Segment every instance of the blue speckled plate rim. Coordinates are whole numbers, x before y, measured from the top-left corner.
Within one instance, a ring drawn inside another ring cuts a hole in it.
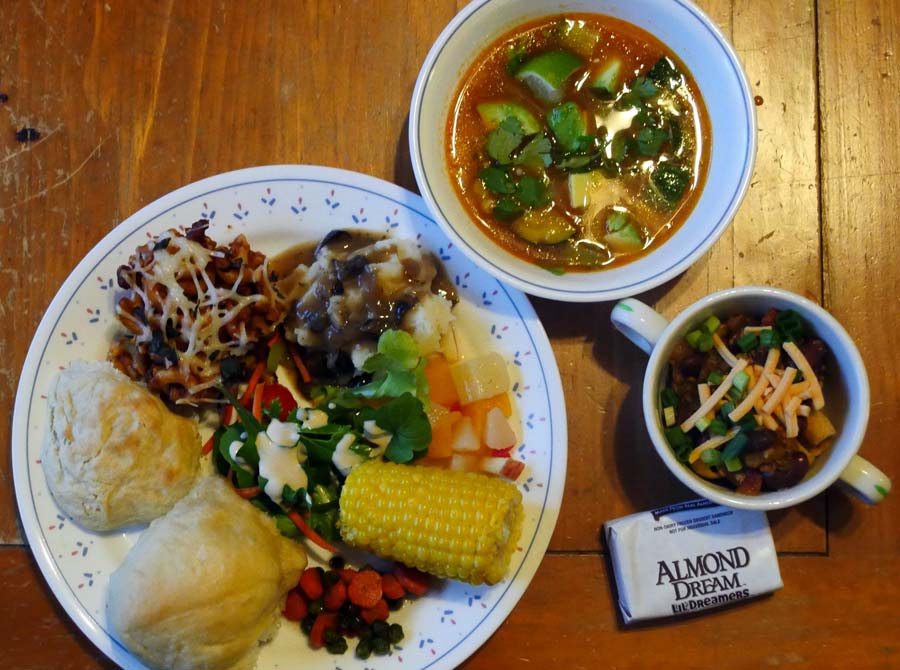
[[[422,98],[433,68],[447,42],[459,29],[464,21],[483,9],[492,0],[477,0],[456,16],[435,41],[444,43],[441,48],[428,54],[415,86],[411,104],[410,149],[415,176],[426,204],[437,213],[437,222],[459,247],[477,264],[483,267],[497,278],[531,294],[551,299],[579,301],[602,301],[615,300],[654,288],[684,271],[722,235],[732,220],[747,190],[754,169],[757,139],[755,109],[752,101],[746,95],[743,100],[747,123],[745,129],[748,140],[744,146],[743,164],[744,168],[737,189],[711,232],[677,262],[650,276],[635,282],[610,289],[583,289],[550,288],[512,274],[484,256],[461,236],[432,195],[431,185],[415,149],[416,134],[421,130]],[[743,91],[749,91],[748,80],[736,54],[728,41],[712,20],[696,5],[689,0],[672,0],[689,12],[703,27],[715,37],[738,80],[743,83]]]
[[[297,165],[275,165],[246,168],[216,175],[184,186],[147,205],[118,225],[91,250],[66,279],[47,309],[37,329],[24,363],[17,392],[13,418],[12,445],[24,444],[26,448],[12,449],[14,483],[19,511],[29,545],[47,582],[57,599],[83,632],[110,658],[129,670],[146,670],[144,666],[82,606],[72,587],[59,570],[38,520],[31,480],[28,471],[27,437],[39,361],[43,359],[49,339],[76,293],[100,263],[132,234],[174,209],[209,194],[257,183],[292,182],[330,184],[364,192],[390,201],[434,223],[420,197],[396,185],[367,175],[330,167]],[[567,427],[561,380],[545,331],[526,297],[495,279],[499,289],[507,296],[524,326],[538,359],[546,395],[551,443],[548,481],[541,510],[535,530],[518,570],[478,624],[448,650],[421,668],[456,667],[482,645],[505,619],[527,588],[546,550],[559,513],[567,459]],[[552,493],[557,503],[547,508]],[[21,499],[27,486],[27,499]]]

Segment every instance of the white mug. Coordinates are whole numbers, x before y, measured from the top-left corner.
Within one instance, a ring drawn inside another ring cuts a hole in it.
[[[891,489],[891,480],[876,467],[857,454],[865,433],[869,415],[870,395],[867,374],[860,354],[844,328],[820,306],[796,294],[770,287],[739,287],[714,293],[694,303],[669,322],[657,312],[638,300],[628,299],[619,302],[612,311],[611,319],[615,327],[650,356],[644,379],[642,400],[646,426],[656,450],[669,469],[687,486],[700,495],[721,504],[742,509],[770,510],[795,505],[818,494],[839,479],[858,497],[869,503],[879,503]],[[831,360],[824,386],[826,405],[824,410],[837,429],[837,435],[826,454],[816,459],[810,471],[802,481],[790,488],[753,495],[741,494],[702,478],[677,460],[665,437],[659,405],[660,390],[666,384],[670,354],[677,343],[709,316],[715,315],[723,319],[737,313],[765,314],[770,308],[795,310],[818,337],[824,341],[831,353]]]

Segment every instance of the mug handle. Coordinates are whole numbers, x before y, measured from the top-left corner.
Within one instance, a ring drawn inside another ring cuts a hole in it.
[[[649,355],[669,323],[663,316],[641,301],[631,298],[619,301],[614,307],[611,313],[610,318],[614,326],[630,340]]]
[[[840,475],[840,480],[849,492],[869,504],[876,504],[882,501],[887,496],[891,489],[891,480],[878,468],[867,460],[855,454],[849,464]]]

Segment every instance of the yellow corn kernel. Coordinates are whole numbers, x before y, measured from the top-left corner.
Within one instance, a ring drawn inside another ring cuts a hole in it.
[[[521,493],[512,483],[482,474],[413,465],[401,465],[375,460],[356,466],[345,480],[340,499],[340,527],[343,540],[348,544],[386,558],[395,560],[437,576],[461,580],[473,584],[494,584],[504,577],[521,531],[523,517]]]

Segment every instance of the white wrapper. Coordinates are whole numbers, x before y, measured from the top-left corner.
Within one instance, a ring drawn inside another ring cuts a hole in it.
[[[625,622],[684,614],[732,603],[779,589],[783,586],[769,524],[763,512],[735,510],[700,499],[628,516],[605,523],[605,530],[618,590],[619,603]]]

